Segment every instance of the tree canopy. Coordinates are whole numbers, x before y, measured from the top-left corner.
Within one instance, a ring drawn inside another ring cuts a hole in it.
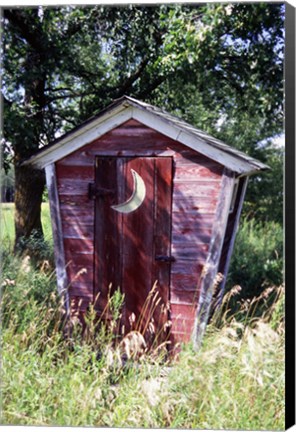
[[[206,131],[270,165],[273,170],[251,181],[246,209],[252,214],[256,211],[252,203],[253,196],[259,193],[262,200],[256,208],[257,216],[266,220],[281,220],[282,182],[281,152],[270,144],[272,137],[283,132],[283,91],[284,3],[225,3],[207,3],[195,5],[186,4],[142,6],[138,5],[106,6],[74,6],[3,9],[3,73],[2,91],[4,102],[4,153],[6,162],[13,153],[16,172],[22,173],[19,162],[58,136],[102,109],[115,99],[126,94],[162,107]],[[31,195],[24,185],[24,177],[16,174],[16,190],[22,182],[21,195]],[[42,194],[44,180],[40,177],[38,181],[41,187],[33,193]],[[30,235],[23,227],[19,235]],[[16,224],[20,223],[20,216],[16,212]],[[278,205],[275,212],[273,198]],[[29,231],[35,227],[32,223]]]

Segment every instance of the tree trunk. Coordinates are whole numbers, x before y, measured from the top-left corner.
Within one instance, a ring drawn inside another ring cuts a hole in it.
[[[45,184],[45,176],[43,171],[17,165],[15,171],[15,242],[14,249],[15,253],[23,253],[26,251],[30,254],[34,254],[34,247],[28,249],[28,240],[31,235],[34,235],[34,238],[43,240],[43,232],[41,220],[41,210],[42,196]]]

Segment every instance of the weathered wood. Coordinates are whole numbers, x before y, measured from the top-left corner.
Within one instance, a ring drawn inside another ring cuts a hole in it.
[[[73,207],[66,205],[67,206],[61,205],[61,207],[60,211],[63,222],[77,224],[75,223],[89,224],[93,224],[94,222],[94,212],[91,206],[89,209],[80,208],[76,209],[73,208]]]
[[[189,132],[182,131],[178,126],[171,123],[163,118],[155,116],[153,113],[141,110],[133,106],[133,115],[132,117],[145,125],[166,135],[173,139],[182,143],[196,151],[218,162],[222,165],[235,172],[241,173],[250,171],[250,167],[249,163],[229,153],[220,150],[212,146],[202,139],[195,136]]]
[[[183,275],[192,274],[199,274],[203,267],[206,259],[206,256],[198,256],[199,261],[197,260],[191,261],[193,260],[187,260],[177,259],[176,262],[172,263],[171,272],[173,274]],[[173,256],[173,252],[172,250],[172,254]]]
[[[208,198],[212,196],[216,196],[219,192],[220,185],[220,181],[218,182],[200,182],[198,178],[193,182],[189,182],[185,180],[180,182],[174,182],[174,195],[176,199],[181,198],[185,196],[189,196],[193,198],[204,199]]]
[[[77,239],[69,238],[65,238],[64,241],[64,246],[68,253],[76,254],[80,253],[81,254],[86,254],[93,253],[94,249],[94,244],[92,239],[83,239],[81,238]]]
[[[172,211],[175,212],[182,213],[182,212],[186,214],[189,213],[201,213],[199,214],[206,213],[214,213],[216,209],[216,205],[217,203],[216,198],[212,197],[208,199],[202,199],[202,200],[186,198],[177,200],[174,201]]]
[[[224,276],[222,281],[219,287],[218,304],[221,303],[224,293],[225,286],[231,258],[234,246],[236,236],[241,213],[242,209],[247,186],[248,182],[248,177],[240,178],[239,184],[239,188],[237,193],[236,200],[232,214],[229,215],[225,237],[222,250],[222,257],[225,256],[224,260],[221,259],[219,265],[219,270]]]
[[[83,151],[79,154],[73,154],[69,156],[62,161],[63,166],[78,166],[91,167],[93,164],[93,158],[100,155],[103,156],[133,157],[154,157],[158,156],[163,157],[170,157],[175,155],[175,151],[171,149],[161,148],[152,150],[153,151],[138,147],[135,149],[131,149],[125,150],[121,148],[113,149],[108,150],[108,149],[94,151],[92,155],[91,152]],[[102,143],[98,143],[99,146]]]
[[[85,224],[79,223],[75,224],[63,223],[63,236],[64,238],[85,239],[93,240],[94,234],[94,229],[93,224]]]
[[[172,160],[165,158],[119,158],[97,157],[97,174],[96,187],[114,190],[114,194],[100,202],[96,198],[95,296],[100,293],[97,309],[102,310],[106,304],[108,293],[105,288],[111,284],[119,287],[125,296],[123,316],[123,320],[127,332],[130,327],[129,319],[133,313],[138,321],[143,307],[155,281],[158,280],[157,291],[163,306],[168,302],[169,294],[169,265],[155,261],[155,254],[166,255],[170,253],[170,242],[171,226],[170,222],[171,202]],[[116,212],[111,206],[126,201],[133,192],[134,184],[131,170],[135,170],[143,179],[146,191],[145,199],[137,210],[124,214]],[[161,313],[161,304],[152,312],[156,327],[163,327],[166,314]],[[149,310],[142,321],[142,328],[146,327]]]
[[[92,303],[93,301],[93,280],[91,283],[79,282],[72,283],[69,287],[69,294],[70,298],[73,297],[78,296],[87,297]]]
[[[186,323],[187,327],[189,327],[190,331],[189,330],[189,335],[192,335],[196,314],[196,303],[192,305],[188,304],[179,304],[171,303],[171,320],[173,324],[173,326],[178,324],[179,323]],[[182,331],[182,328],[177,331]]]
[[[187,244],[186,240],[183,238],[183,243],[179,244],[174,243],[174,238],[173,236],[172,249],[172,256],[176,259],[176,263],[180,263],[182,261],[191,261],[196,262],[205,260],[207,256],[209,247],[208,244],[200,243],[191,244]],[[176,265],[173,266],[176,268]]]
[[[210,306],[212,298],[215,280],[217,274],[222,248],[226,229],[234,182],[234,174],[225,169],[222,179],[221,187],[221,191],[217,208],[215,222],[213,228],[212,239],[210,245],[208,257],[206,261],[201,280],[200,287],[200,295],[195,323],[195,329],[193,335],[193,342],[196,349],[200,346],[201,341],[209,315]]]
[[[94,163],[90,166],[83,166],[83,165],[78,167],[74,165],[65,165],[63,162],[66,160],[62,160],[56,163],[56,173],[58,184],[59,186],[63,184],[63,179],[67,179],[71,180],[75,182],[84,181],[82,180],[91,181],[94,177]],[[69,156],[65,159],[69,160]]]
[[[176,290],[171,290],[171,302],[176,304],[180,304],[191,305],[197,302],[199,295],[199,291],[195,289],[190,290],[178,289],[179,290],[174,289]]]
[[[197,290],[199,278],[198,277],[202,271],[203,265],[200,265],[196,270],[196,272],[189,274],[171,273],[171,280],[170,289],[171,293],[179,291],[190,292],[196,292]]]
[[[171,318],[178,320],[176,310],[186,314],[187,329],[191,334],[196,313],[190,302],[196,307],[200,294],[201,275],[208,255],[221,187],[222,169],[220,164],[159,133],[132,119],[71,153],[57,162],[57,177],[65,254],[70,299],[77,307],[80,293],[84,310],[100,291],[98,309],[103,310],[107,300],[109,284],[113,286],[112,292],[118,285],[126,296],[126,304],[123,318],[128,330],[128,318],[133,312],[138,316],[153,283],[158,280],[157,287],[163,308],[168,305],[169,296],[173,304]],[[130,168],[138,171],[145,181],[147,195],[144,203],[136,212],[123,216],[113,210],[110,206],[126,201],[132,193],[133,183]],[[116,190],[114,196],[105,196],[98,205],[98,199],[88,199],[88,184],[96,182],[96,187]],[[168,309],[163,315],[159,306],[153,315],[162,327],[168,317]],[[174,256],[175,262],[154,261],[154,256]],[[112,161],[108,165],[95,168],[95,161]],[[95,237],[97,244],[94,240],[95,208],[97,216]],[[176,331],[177,339],[182,333],[179,327]],[[98,224],[102,217],[105,222]],[[94,279],[94,292],[91,286]],[[189,336],[184,334],[183,340]]]
[[[179,244],[180,242],[183,246],[185,241],[188,248],[189,249],[197,249],[198,245],[202,245],[201,248],[209,243],[211,239],[211,230],[202,230],[200,227],[200,231],[198,226],[196,230],[190,229],[175,229],[173,235],[172,240],[174,244],[175,245]]]
[[[94,272],[92,267],[74,263],[67,268],[68,272],[69,285],[73,284],[74,281],[80,283],[93,284]]]
[[[59,194],[64,195],[70,195],[71,197],[74,195],[78,195],[82,196],[87,197],[87,194],[89,182],[89,179],[83,180],[79,178],[74,178],[72,179],[63,179],[62,183],[58,186],[58,190]]]
[[[185,309],[183,309],[182,313],[181,313],[177,315],[172,315],[172,332],[175,333],[187,333],[189,340],[192,333],[194,325],[194,318],[185,318],[187,315],[187,309],[191,308],[190,307],[190,306],[183,305]]]
[[[89,197],[85,193],[84,195],[66,194],[68,195],[60,194],[59,195],[60,201],[60,205],[63,211],[67,211],[67,207],[71,209],[71,210],[75,209],[79,211],[82,207],[83,210],[87,209],[92,210],[92,207],[89,202]]]
[[[86,283],[81,283],[78,285],[79,284],[74,284],[69,287],[69,290],[70,302],[73,297],[84,297],[88,299],[90,303],[93,303],[93,284],[89,285],[84,284]]]
[[[211,213],[202,213],[198,212],[191,214],[187,214],[185,218],[183,213],[173,212],[173,226],[177,229],[181,229],[182,227],[186,228],[195,229],[205,230],[212,229],[213,224],[215,216],[215,214]],[[218,198],[219,192],[217,195],[217,200]]]
[[[93,216],[93,209],[94,205],[92,200],[84,201],[87,196],[88,190],[86,189],[84,197],[80,195],[76,196],[72,196],[72,202],[67,196],[67,198],[71,204],[65,203],[60,203],[60,207],[62,211],[69,211],[70,213],[74,212],[83,214],[85,212],[91,212]],[[84,204],[82,208],[81,206],[82,202]],[[83,198],[83,201],[81,201],[81,198]],[[63,197],[63,193],[61,196]]]
[[[168,330],[166,327],[166,323],[169,317],[170,281],[171,261],[156,261],[157,256],[162,256],[171,257],[171,234],[172,228],[171,224],[172,192],[172,172],[173,164],[172,158],[154,158],[154,219],[153,223],[154,227],[153,239],[152,262],[152,281],[158,281],[157,286],[159,297],[161,301],[154,313],[154,318],[158,327],[157,331],[161,333],[161,339],[165,340],[168,336]]]
[[[179,333],[183,333],[185,335],[187,334],[189,338],[187,339],[190,339],[190,335],[191,335],[194,323],[194,320],[188,320],[181,318],[179,318],[175,317],[172,324],[172,331],[174,335]]]
[[[244,154],[234,150],[225,144],[218,140],[172,116],[157,108],[131,98],[124,96],[121,100],[114,103],[99,115],[89,120],[71,132],[66,134],[55,142],[55,145],[49,146],[24,163],[29,164],[38,168],[42,168],[68,155],[76,149],[79,149],[88,143],[112,130],[122,124],[132,119],[138,120],[141,123],[159,132],[216,161],[231,170],[239,174],[247,174],[258,171],[267,167],[265,165],[251,158]]]
[[[178,143],[180,147],[180,152],[175,156],[177,157],[179,166],[188,165],[198,165],[211,167],[215,170],[219,169],[222,174],[223,170],[223,165],[222,165],[218,162],[204,155],[199,152],[194,151],[186,146],[182,144]]]
[[[108,302],[108,298],[121,284],[121,272],[119,256],[120,231],[119,229],[121,216],[110,207],[116,203],[118,194],[117,185],[117,159],[113,157],[96,158],[96,172],[95,189],[104,189],[112,191],[110,194],[103,196],[97,196],[95,202],[95,267],[94,290],[94,297],[99,296],[96,307],[101,314]]]
[[[79,251],[69,251],[65,248],[65,257],[67,268],[71,265],[78,265],[85,266],[83,265],[90,266],[88,267],[93,266],[94,262],[94,257],[93,252],[91,252],[83,251],[79,253]]]
[[[197,165],[193,163],[191,164],[181,165],[177,164],[175,174],[175,179],[184,181],[196,180],[200,178],[215,179],[220,179],[222,174],[223,170],[218,164],[215,165],[207,163],[204,165]]]
[[[59,200],[57,188],[57,179],[54,164],[47,166],[45,171],[46,173],[46,180],[48,191],[50,205],[50,209],[52,228],[52,232],[54,243],[54,251],[57,281],[58,294],[64,299],[64,303],[67,315],[69,312],[69,298],[67,290],[68,284],[68,280],[66,270],[66,266],[64,249],[62,225],[60,211]]]
[[[90,142],[105,134],[105,133],[130,119],[132,115],[132,110],[130,107],[122,106],[116,108],[91,122],[88,123],[83,127],[78,128],[75,132],[68,134],[55,145],[55,147],[49,147],[44,150],[42,154],[39,154],[30,162],[35,166],[39,168],[43,168],[67,156],[75,150],[79,149]]]
[[[104,151],[113,149],[118,151],[129,150],[137,151],[138,148],[139,138],[138,136],[128,136],[124,134],[114,136],[111,132],[110,134],[106,135],[100,139],[93,142],[91,146],[89,146],[88,151],[91,155],[95,151],[95,147],[97,147],[99,142],[101,147]],[[162,147],[165,149],[171,144],[175,144],[175,142],[168,138],[156,132],[150,131],[150,133],[144,133],[141,140],[145,140],[145,150],[153,153],[155,150],[158,147]],[[155,140],[157,137],[157,147],[156,146]]]
[[[153,313],[156,325],[163,326],[169,315],[172,321],[172,341],[187,340],[195,327],[194,338],[195,346],[199,345],[208,316],[217,270],[227,273],[246,184],[241,183],[233,214],[228,215],[234,176],[245,175],[266,168],[263,164],[229,147],[215,139],[161,110],[131,98],[125,97],[100,114],[64,136],[51,147],[47,147],[28,162],[37,167],[48,166],[47,171],[53,219],[59,292],[68,287],[70,306],[73,312],[79,310],[79,316],[85,311],[96,295],[100,293],[100,299],[96,306],[100,312],[106,304],[108,295],[119,286],[125,296],[123,321],[129,331],[129,318],[134,312],[137,320],[154,281],[158,281],[156,288],[162,304]],[[126,201],[133,192],[133,176],[130,169],[135,169],[145,181],[146,193],[145,200],[137,210],[127,214],[119,214],[114,206]],[[90,184],[94,186],[94,193],[88,194]],[[149,319],[146,312],[144,327]],[[56,161],[56,174],[54,178],[54,165]],[[114,195],[108,193],[113,189]],[[222,294],[224,281],[221,285]]]
[[[94,181],[94,162],[91,158],[89,167],[82,164],[74,165],[63,162],[69,161],[67,157],[57,162],[57,177],[60,202],[63,231],[66,265],[69,284],[69,291],[70,303],[74,298],[76,306],[78,304],[76,297],[80,295],[83,300],[83,309],[85,310],[90,301],[93,302],[93,276],[94,254],[94,202],[89,200],[87,193],[89,183]]]
[[[140,317],[143,305],[153,285],[152,275],[151,271],[152,267],[154,212],[154,158],[138,158],[129,161],[126,167],[126,197],[130,197],[133,187],[131,176],[127,176],[128,172],[132,167],[143,179],[146,187],[146,196],[144,201],[140,207],[134,212],[124,215],[123,220],[123,236],[124,240],[123,265],[123,290],[126,298],[125,317],[125,322],[128,330],[130,327],[129,322],[129,318],[133,313],[138,318]],[[143,320],[144,326],[147,320],[147,313]]]

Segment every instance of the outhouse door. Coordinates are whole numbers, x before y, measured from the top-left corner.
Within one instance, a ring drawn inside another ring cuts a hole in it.
[[[164,332],[169,316],[169,295],[171,256],[171,218],[172,196],[172,157],[109,157],[96,157],[95,192],[96,199],[95,214],[95,263],[94,296],[97,300],[95,304],[98,311],[102,313],[106,307],[108,296],[118,289],[124,294],[124,302],[122,318],[126,331],[132,329],[147,330],[148,326],[157,333]],[[155,284],[155,289],[151,294],[151,289]]]

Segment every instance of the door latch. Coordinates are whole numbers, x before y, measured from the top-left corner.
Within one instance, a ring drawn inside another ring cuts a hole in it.
[[[156,255],[155,257],[155,261],[165,262],[169,263],[170,262],[174,262],[176,261],[174,257],[172,256],[160,255]]]
[[[100,188],[96,188],[96,187],[95,183],[89,183],[88,188],[88,195],[89,199],[94,199],[99,197],[103,197],[109,195],[115,194],[115,191],[112,189]]]

